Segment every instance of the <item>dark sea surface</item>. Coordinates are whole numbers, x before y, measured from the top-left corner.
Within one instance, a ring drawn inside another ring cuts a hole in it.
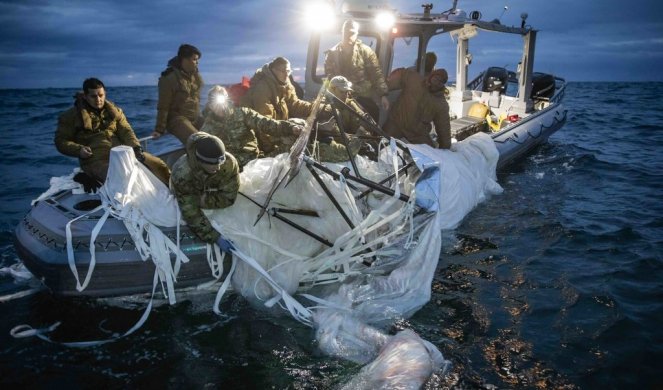
[[[569,112],[567,124],[543,148],[497,175],[505,191],[477,207],[454,232],[450,232],[435,275],[432,300],[413,317],[393,325],[391,332],[408,327],[436,345],[453,366],[447,376],[432,378],[427,387],[488,388],[663,388],[663,128],[662,83],[569,83],[564,103]],[[153,310],[147,323],[137,333],[116,342],[92,348],[68,348],[33,338],[13,339],[8,332],[21,323],[43,328],[61,320],[62,324],[51,336],[64,342],[106,338],[129,329],[141,317],[143,307],[121,308],[94,301],[58,299],[44,292],[0,304],[0,382],[3,388],[311,388],[326,389],[342,385],[360,370],[360,365],[324,356],[315,346],[313,330],[286,316],[277,318],[250,308],[242,299],[232,295],[221,305],[229,317],[220,318],[211,312],[213,293]],[[71,106],[74,89],[0,90],[0,121],[4,155],[0,167],[0,268],[19,262],[12,243],[13,229],[30,208],[30,201],[48,188],[49,177],[69,174],[77,161],[58,154],[52,143],[58,113]],[[149,135],[154,123],[157,92],[153,87],[108,88],[108,98],[122,107],[139,137]],[[7,275],[0,276],[0,296],[14,293],[30,287]],[[160,140],[152,150],[166,147]]]

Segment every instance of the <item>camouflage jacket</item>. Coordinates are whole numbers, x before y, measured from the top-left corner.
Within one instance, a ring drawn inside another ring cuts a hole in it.
[[[62,154],[78,158],[81,168],[85,171],[101,162],[108,163],[111,148],[120,145],[126,145],[132,147],[141,145],[121,109],[117,107],[110,101],[106,101],[104,106],[100,111],[89,106],[83,98],[78,98],[73,107],[63,113],[59,116],[57,128],[54,139],[57,150]],[[84,159],[79,159],[79,151],[84,146],[89,146],[93,153],[91,157]]]
[[[431,94],[425,84],[425,79],[414,69],[405,69],[397,72],[392,72],[388,84],[390,89],[401,89],[401,93],[390,109],[387,121],[384,126],[385,131],[391,136],[398,138],[405,138],[409,143],[435,145],[430,135],[432,129],[431,122],[435,127],[437,135],[438,148],[450,149],[451,139],[449,106],[443,93]]]
[[[192,122],[196,121],[200,114],[200,91],[203,85],[203,80],[199,73],[189,74],[174,65],[172,58],[168,67],[162,74],[158,83],[158,91],[157,116],[155,130],[160,133],[164,133],[167,128],[170,119],[177,116],[183,116],[187,118]]]
[[[305,118],[310,114],[312,107],[312,103],[299,99],[296,94],[295,88],[287,79],[285,83],[280,83],[269,68],[269,64],[265,64],[262,68],[257,70],[251,80],[249,89],[240,101],[240,106],[251,108],[261,114],[276,120],[286,120],[292,118]]]
[[[237,161],[232,155],[226,152],[226,160],[217,173],[210,175],[203,170],[195,156],[195,145],[200,139],[211,136],[201,131],[189,137],[186,148],[187,154],[180,157],[173,166],[171,180],[171,188],[177,199],[183,217],[192,231],[202,240],[209,243],[216,242],[220,235],[213,227],[201,209],[214,209],[225,208],[234,204],[239,188],[240,181],[239,176],[239,169]]]
[[[380,65],[376,55],[370,47],[364,44],[360,40],[356,40],[351,52],[342,50],[342,44],[340,43],[327,51],[324,66],[327,79],[340,75],[345,77],[353,83],[353,89],[357,96],[368,97],[377,97],[386,95],[388,91]]]
[[[264,116],[249,108],[243,107],[235,107],[222,117],[213,112],[214,111],[207,106],[204,111],[205,120],[201,131],[217,136],[224,142],[227,151],[237,157],[239,163],[242,167],[252,160],[259,157],[264,146],[274,149],[277,145],[261,143],[259,148],[257,135],[266,134],[274,136],[271,140],[278,143],[280,136],[292,136],[293,124],[286,121],[277,121]]]

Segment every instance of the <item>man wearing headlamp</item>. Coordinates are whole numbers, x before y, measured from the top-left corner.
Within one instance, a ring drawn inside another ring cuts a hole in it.
[[[210,90],[208,97],[208,102],[203,112],[205,120],[201,131],[217,136],[223,141],[227,150],[236,157],[241,167],[261,156],[261,151],[258,145],[258,137],[261,133],[271,135],[275,139],[279,139],[284,136],[297,136],[302,130],[301,126],[288,121],[274,120],[260,114],[252,109],[245,107],[234,107],[228,96],[226,89],[217,85]],[[276,145],[276,150],[286,151],[289,149]]]

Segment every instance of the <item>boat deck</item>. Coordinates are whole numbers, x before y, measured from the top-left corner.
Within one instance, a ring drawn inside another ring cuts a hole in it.
[[[486,130],[487,126],[487,123],[485,119],[466,116],[466,117],[459,118],[455,119],[450,122],[451,128],[451,136],[457,140],[460,141],[478,132]]]

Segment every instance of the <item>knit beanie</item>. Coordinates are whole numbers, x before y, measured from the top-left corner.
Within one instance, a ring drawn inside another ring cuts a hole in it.
[[[210,136],[201,139],[196,142],[195,150],[196,158],[201,162],[209,164],[215,164],[222,163],[225,159],[225,147],[222,141],[218,137]]]

